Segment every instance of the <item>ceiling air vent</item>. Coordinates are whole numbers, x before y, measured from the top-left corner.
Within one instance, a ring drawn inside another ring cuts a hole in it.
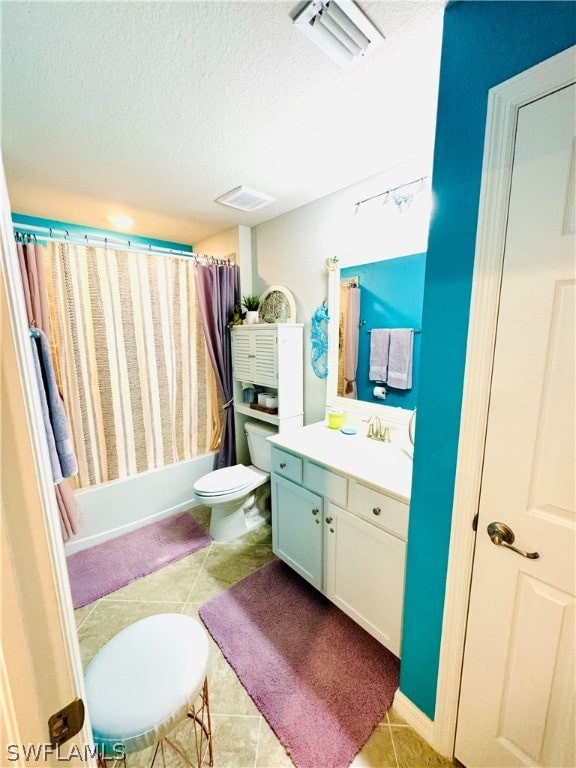
[[[320,47],[328,55],[343,66],[349,66],[364,57],[368,51],[377,47],[385,40],[382,35],[352,0],[311,0],[294,19],[295,26]]]
[[[215,199],[218,203],[244,211],[253,211],[267,205],[275,200],[275,198],[244,186],[240,186]]]

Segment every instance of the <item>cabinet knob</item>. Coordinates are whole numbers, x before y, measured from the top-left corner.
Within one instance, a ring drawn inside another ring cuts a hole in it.
[[[281,462],[279,466],[280,466],[281,469],[284,469],[286,466],[286,462]]]
[[[326,523],[331,524],[333,520],[333,517],[330,516],[325,518]]]
[[[319,519],[316,519],[315,521],[318,525],[320,523]]]
[[[317,508],[313,508],[312,510],[312,514],[316,516],[319,512],[319,509]]]
[[[373,514],[377,516],[380,515],[381,511],[381,509],[380,507],[376,507],[372,509],[373,513]]]
[[[331,527],[330,530],[331,534],[332,532],[333,534],[335,529]]]

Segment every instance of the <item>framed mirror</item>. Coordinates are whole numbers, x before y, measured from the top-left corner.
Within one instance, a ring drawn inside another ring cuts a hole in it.
[[[327,408],[373,414],[375,407],[386,409],[386,419],[401,416],[399,409],[410,413],[417,405],[418,382],[425,261],[426,253],[416,253],[372,262],[346,265],[333,268],[329,275],[329,367],[327,387]],[[411,336],[411,386],[398,388],[377,379],[374,369],[370,370],[372,331],[396,329],[413,329]],[[385,399],[380,398],[385,391]]]

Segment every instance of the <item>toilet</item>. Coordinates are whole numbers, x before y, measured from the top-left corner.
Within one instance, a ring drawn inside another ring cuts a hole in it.
[[[207,506],[211,507],[210,534],[215,541],[228,541],[236,538],[264,523],[270,516],[269,505],[270,491],[271,447],[266,438],[277,433],[276,428],[263,422],[247,421],[244,426],[252,465],[247,466],[240,464],[212,471],[199,479],[193,486],[196,499]]]

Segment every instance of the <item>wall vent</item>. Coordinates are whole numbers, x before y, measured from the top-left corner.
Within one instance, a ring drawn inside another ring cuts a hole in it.
[[[275,198],[244,186],[240,186],[232,190],[217,198],[216,202],[239,210],[248,211],[253,211],[273,202]]]

